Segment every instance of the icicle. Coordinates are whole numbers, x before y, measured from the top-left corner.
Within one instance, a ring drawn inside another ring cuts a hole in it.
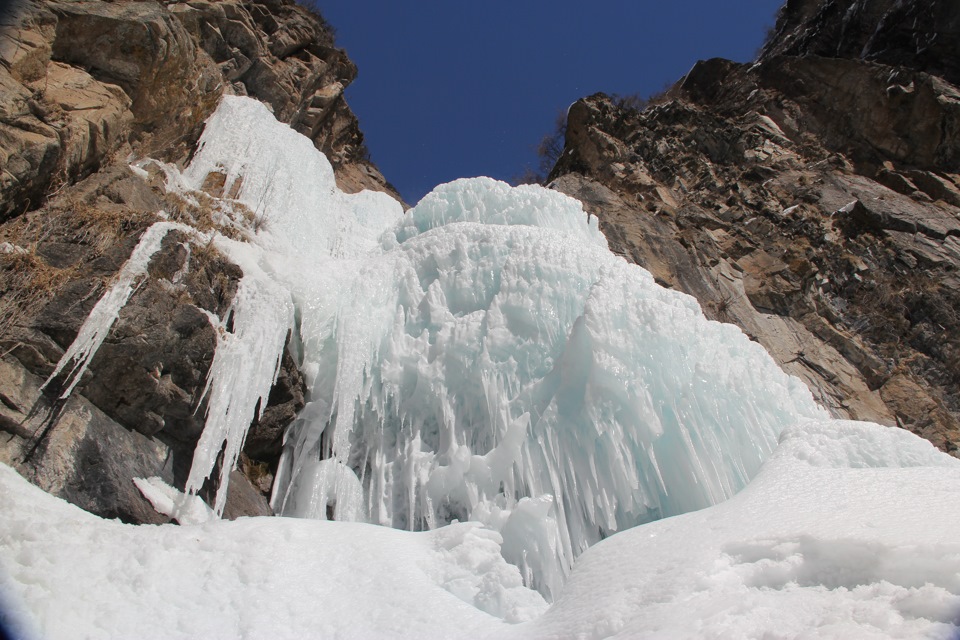
[[[287,292],[280,288],[252,262],[241,263],[244,273],[226,320],[218,329],[218,342],[203,394],[207,397],[207,417],[203,432],[195,450],[193,461],[186,485],[186,492],[197,494],[216,465],[219,454],[223,451],[219,481],[214,510],[218,515],[222,515],[226,500],[228,478],[238,459],[249,428],[253,420],[260,417],[267,405],[270,391],[277,377],[287,334],[293,323],[293,307]]]
[[[170,231],[178,230],[193,234],[195,230],[182,224],[166,221],[162,221],[153,224],[144,232],[129,258],[120,269],[113,283],[93,308],[81,327],[76,338],[61,358],[53,372],[43,384],[44,389],[65,370],[69,367],[60,395],[61,400],[68,398],[79,381],[136,287],[136,282],[146,271],[152,257],[160,247],[163,240]]]

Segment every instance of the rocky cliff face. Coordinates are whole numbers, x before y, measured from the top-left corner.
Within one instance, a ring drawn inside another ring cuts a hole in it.
[[[600,94],[576,102],[569,111],[565,148],[552,173],[550,186],[577,197],[598,217],[614,250],[652,271],[660,282],[696,296],[712,318],[735,323],[767,348],[788,372],[800,376],[835,414],[906,427],[955,455],[960,442],[960,88],[960,5],[948,2],[909,3],[881,0],[789,1],[781,11],[775,31],[756,64],[742,65],[719,59],[700,62],[656,104],[638,112]]]
[[[181,164],[191,155],[204,122],[224,93],[255,96],[329,156],[343,190],[377,189],[399,197],[366,156],[362,133],[342,94],[357,72],[321,18],[289,0],[157,2],[20,1],[4,16],[0,34],[0,292],[0,456],[45,489],[100,515],[138,522],[161,521],[131,483],[131,477],[159,476],[181,489],[204,421],[204,382],[217,343],[211,315],[224,320],[243,272],[216,252],[179,232],[169,233],[71,398],[61,402],[57,380],[40,389],[90,313],[159,212],[202,231],[219,227],[219,215],[202,192],[186,198],[167,191],[161,170],[133,171],[128,164],[145,157]],[[271,464],[279,453],[282,430],[303,404],[303,382],[292,359],[286,358],[263,417],[252,429],[244,462],[246,478],[235,472],[226,516],[265,512]],[[212,174],[204,187],[210,195],[223,197],[223,176]]]

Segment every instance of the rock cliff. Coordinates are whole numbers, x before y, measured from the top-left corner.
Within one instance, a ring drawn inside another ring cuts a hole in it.
[[[180,165],[191,156],[204,123],[224,93],[252,96],[267,104],[279,118],[307,136],[331,159],[343,190],[376,189],[399,197],[367,157],[362,134],[342,92],[358,73],[320,16],[288,0],[157,2],[50,1],[18,1],[4,14],[0,33],[0,275],[0,457],[45,489],[97,514],[137,522],[162,521],[131,483],[131,477],[157,476],[182,489],[203,423],[205,378],[218,341],[209,317],[225,318],[243,272],[212,248],[176,231],[167,236],[72,396],[62,402],[57,378],[40,390],[90,312],[161,209],[171,218],[203,231],[218,226],[218,213],[203,192],[187,198],[166,191],[163,173],[155,165],[147,172],[131,170],[130,162],[148,157]],[[242,474],[234,473],[226,516],[266,513],[272,463],[279,454],[283,429],[303,404],[303,382],[293,361],[287,356],[263,417],[252,427]],[[204,187],[209,195],[223,196],[223,177],[212,173]]]
[[[789,0],[756,64],[739,64],[719,59],[701,61],[663,97],[639,111],[600,93],[578,101],[569,110],[564,150],[549,178],[552,187],[582,200],[597,215],[613,249],[651,271],[661,283],[694,295],[712,318],[735,323],[767,348],[788,372],[800,376],[835,414],[909,428],[955,456],[960,442],[960,88],[960,5],[949,2],[896,2],[892,0]]]

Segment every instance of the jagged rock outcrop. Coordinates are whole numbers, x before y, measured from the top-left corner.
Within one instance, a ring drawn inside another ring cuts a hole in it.
[[[775,56],[817,56],[866,60],[897,67],[905,67],[941,77],[955,85],[960,84],[960,61],[957,56],[960,45],[960,13],[952,0],[927,0],[923,2],[899,0],[788,0],[780,16],[773,33],[762,51],[762,58],[769,59]]]
[[[787,371],[803,378],[821,401],[839,415],[906,427],[954,454],[960,444],[960,97],[956,83],[960,48],[956,47],[960,4],[934,2],[935,11],[906,23],[922,3],[841,0],[824,2],[790,1],[781,12],[775,34],[756,64],[742,65],[719,59],[700,62],[656,104],[638,112],[600,94],[576,102],[569,111],[564,151],[550,176],[551,186],[580,199],[597,215],[613,249],[651,271],[660,282],[696,296],[711,317],[737,324],[767,348]]]
[[[186,3],[19,0],[0,26],[0,220],[40,206],[47,194],[88,175],[116,157],[132,154],[177,162],[187,158],[207,119],[223,93],[250,95],[270,105],[277,117],[312,139],[340,170],[346,187],[379,189],[397,195],[366,157],[362,133],[342,94],[356,75],[356,66],[337,48],[321,18],[292,3],[278,0],[246,3],[196,0]]]
[[[70,399],[59,400],[60,378],[41,389],[95,304],[114,280],[146,229],[163,215],[201,230],[220,229],[207,195],[199,192],[187,199],[166,190],[162,172],[151,166],[147,177],[127,164],[144,156],[181,165],[191,155],[204,123],[224,93],[250,95],[269,105],[278,118],[309,137],[330,159],[344,190],[378,189],[399,197],[366,156],[362,133],[342,94],[357,72],[321,17],[288,0],[156,2],[148,1],[51,0],[19,2],[3,15],[0,30],[0,380],[0,457],[45,489],[95,513],[134,522],[164,521],[137,492],[131,478],[156,476],[182,489],[205,418],[204,385],[218,340],[211,316],[224,322],[243,272],[208,245],[178,230],[168,234]],[[269,513],[266,500],[284,428],[304,404],[304,382],[292,357],[286,356],[262,418],[252,426],[240,471],[233,472],[225,517]],[[216,197],[224,196],[222,176],[211,175],[203,188]]]

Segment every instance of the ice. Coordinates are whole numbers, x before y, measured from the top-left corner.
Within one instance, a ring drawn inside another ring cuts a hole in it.
[[[226,501],[229,474],[236,464],[251,422],[260,416],[267,405],[271,387],[276,380],[287,334],[293,322],[293,306],[288,294],[275,286],[253,261],[238,260],[245,270],[225,322],[218,326],[217,345],[204,393],[207,397],[207,420],[194,453],[193,463],[186,484],[187,491],[195,495],[216,466],[218,455],[223,452],[218,489],[214,506],[215,513],[222,514]],[[239,252],[235,250],[231,253],[235,259]]]
[[[134,478],[133,482],[141,493],[151,504],[157,512],[175,519],[179,524],[188,525],[202,524],[219,518],[219,515],[208,507],[199,496],[186,494],[171,486],[158,477]]]
[[[610,254],[595,224],[573,199],[535,187],[517,189],[486,179],[456,181],[429,195],[382,238],[384,252],[365,263],[342,301],[329,338],[337,348],[312,363],[320,372],[310,394],[317,410],[307,410],[288,435],[284,467],[273,506],[284,515],[304,515],[285,496],[300,491],[297,467],[302,459],[330,458],[352,467],[363,484],[369,521],[410,530],[429,529],[457,520],[478,520],[503,534],[505,552],[546,596],[557,593],[576,555],[610,534],[647,521],[719,503],[743,487],[775,445],[779,431],[799,418],[824,416],[801,383],[784,375],[761,348],[733,327],[707,321],[692,298],[658,287],[648,273]]]
[[[799,419],[824,416],[801,383],[783,374],[762,349],[735,328],[706,320],[693,298],[657,286],[647,272],[611,254],[596,222],[576,200],[538,186],[513,187],[484,177],[441,185],[401,218],[399,205],[382,194],[342,194],[329,164],[307,139],[275,121],[263,105],[246,98],[227,97],[207,124],[196,155],[182,175],[168,167],[168,187],[186,192],[200,188],[211,171],[225,175],[225,188],[262,220],[251,243],[218,239],[216,246],[243,268],[244,276],[228,322],[220,322],[220,341],[208,381],[208,418],[186,488],[195,494],[223,455],[215,512],[223,512],[227,477],[243,444],[246,427],[266,403],[286,337],[308,384],[308,406],[288,431],[271,503],[283,515],[363,521],[411,530],[434,529],[455,521],[478,521],[503,537],[503,552],[547,598],[557,594],[575,558],[598,540],[641,523],[719,503],[743,487],[773,448],[780,430]]]
[[[290,509],[302,517],[324,520],[333,519],[340,521],[364,521],[363,496],[362,485],[352,469],[332,459],[314,460],[306,462],[300,472],[300,476],[306,480],[297,484],[295,494],[290,497]]]
[[[223,452],[215,511],[221,514],[225,504],[230,470],[235,466],[251,421],[266,408],[270,389],[275,381],[287,336],[291,335],[295,346],[303,343],[297,324],[324,323],[336,303],[336,294],[350,271],[337,267],[378,249],[378,235],[401,215],[400,205],[382,193],[344,194],[337,189],[331,165],[308,139],[276,121],[263,104],[254,100],[227,96],[207,123],[196,154],[182,175],[168,167],[168,189],[185,193],[200,189],[209,173],[225,174],[225,190],[254,212],[256,236],[251,244],[218,237],[215,245],[245,271],[229,314],[220,325],[218,345],[207,380],[208,402],[207,419],[186,486],[189,493],[196,493],[217,465],[218,456]]]
[[[184,225],[167,221],[161,221],[153,224],[144,232],[129,258],[120,269],[113,282],[93,308],[80,328],[77,336],[59,361],[53,372],[44,383],[43,387],[47,387],[64,373],[63,379],[58,383],[59,399],[66,399],[77,385],[129,298],[135,290],[138,281],[146,271],[152,257],[160,247],[163,240],[170,231],[176,229],[192,234],[195,230]]]
[[[773,455],[743,491],[720,505],[650,523],[611,536],[583,553],[555,603],[548,608],[536,592],[523,588],[518,570],[500,558],[498,534],[475,523],[452,524],[429,532],[410,533],[366,524],[282,518],[251,518],[189,526],[133,526],[92,516],[35,488],[3,464],[0,470],[0,590],[8,604],[5,621],[32,638],[119,637],[210,638],[598,638],[955,638],[960,628],[960,463],[906,431],[865,423],[819,421],[786,428]],[[813,449],[825,454],[811,460]]]

